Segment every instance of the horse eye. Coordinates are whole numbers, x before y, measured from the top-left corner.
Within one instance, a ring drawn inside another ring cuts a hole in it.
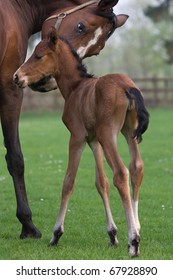
[[[43,57],[41,55],[37,54],[35,54],[35,59],[39,60]]]
[[[80,33],[84,33],[86,28],[85,29],[85,25],[83,23],[79,22],[77,25],[77,31]]]

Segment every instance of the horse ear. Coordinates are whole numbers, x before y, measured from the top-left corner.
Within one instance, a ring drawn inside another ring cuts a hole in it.
[[[57,31],[55,27],[52,27],[48,35],[48,38],[49,46],[55,46],[57,42],[58,38],[58,36]]]
[[[123,24],[124,26],[124,24],[127,20],[129,17],[130,16],[123,14],[119,14],[121,15],[116,15],[116,28],[121,27]]]
[[[106,10],[112,8],[117,4],[119,0],[100,0],[100,2],[98,4],[99,9],[104,10]]]

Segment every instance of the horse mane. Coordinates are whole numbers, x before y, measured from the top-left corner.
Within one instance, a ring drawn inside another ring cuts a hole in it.
[[[87,67],[83,64],[82,60],[77,53],[70,43],[64,36],[60,36],[59,39],[68,45],[69,48],[75,58],[77,62],[77,68],[80,72],[80,76],[83,77],[88,78],[92,78],[94,75],[88,73],[87,71]]]
[[[96,10],[94,13],[96,15],[107,18],[111,21],[113,21],[115,16],[115,15],[112,8],[111,9],[105,12],[105,11]]]
[[[114,20],[116,16],[114,13],[112,8],[110,9],[109,10],[105,12],[98,10],[94,12],[94,15],[96,15],[107,18],[110,22],[112,22],[113,25],[112,28],[111,32],[109,34],[107,39],[113,34],[116,28],[116,20]]]

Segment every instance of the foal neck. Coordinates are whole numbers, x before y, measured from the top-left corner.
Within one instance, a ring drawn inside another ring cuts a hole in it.
[[[55,76],[56,79],[60,90],[62,94],[65,99],[68,97],[71,92],[77,90],[78,86],[83,82],[93,77],[93,76],[87,73],[87,69],[86,68],[82,63],[82,61],[76,52],[67,40],[61,37],[58,41],[57,52],[59,57],[58,66],[58,70]]]

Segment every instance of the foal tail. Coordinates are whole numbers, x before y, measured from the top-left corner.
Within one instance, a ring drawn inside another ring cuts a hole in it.
[[[135,102],[135,108],[137,113],[138,125],[134,132],[134,133],[133,137],[136,138],[138,143],[140,143],[142,140],[142,134],[147,130],[149,122],[149,114],[144,104],[144,100],[142,95],[139,89],[135,88],[130,88],[127,92],[126,90],[126,95],[130,102],[132,102],[133,99]]]

